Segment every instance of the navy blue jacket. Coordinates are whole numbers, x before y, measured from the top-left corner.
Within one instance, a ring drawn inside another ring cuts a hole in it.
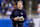
[[[20,10],[18,9],[14,9],[16,10],[13,10],[11,15],[10,18],[14,21],[13,19],[18,16],[20,16],[18,17],[22,16],[24,17],[24,21],[25,21],[27,16],[25,10],[24,9]]]

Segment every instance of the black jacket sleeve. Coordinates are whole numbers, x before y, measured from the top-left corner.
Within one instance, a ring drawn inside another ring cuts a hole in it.
[[[10,14],[10,19],[12,19],[13,21],[14,17],[14,13],[13,12],[14,12],[13,10],[11,15]]]
[[[28,20],[27,19],[27,14],[25,10],[24,12],[24,21]]]

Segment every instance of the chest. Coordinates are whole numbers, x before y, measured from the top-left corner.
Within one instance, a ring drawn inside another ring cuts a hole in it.
[[[22,11],[16,11],[14,12],[15,16],[23,16],[24,14],[24,12]]]

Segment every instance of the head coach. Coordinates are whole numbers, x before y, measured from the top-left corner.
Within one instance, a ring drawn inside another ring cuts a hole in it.
[[[23,2],[22,1],[18,1],[17,4],[17,8],[13,10],[11,15],[10,18],[11,19],[13,23],[13,27],[16,27],[16,24],[18,24],[18,27],[23,27],[24,20],[25,22],[27,18],[26,17],[26,13],[24,9],[23,8]]]

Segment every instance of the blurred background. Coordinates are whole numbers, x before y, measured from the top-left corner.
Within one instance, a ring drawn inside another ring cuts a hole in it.
[[[23,1],[23,7],[26,11],[27,15],[27,21],[23,22],[25,23],[24,26],[25,27],[40,27],[40,0],[0,0],[0,27],[12,27],[12,22],[10,18],[11,13],[13,10],[17,8],[17,1]],[[32,24],[31,22],[32,20]]]

